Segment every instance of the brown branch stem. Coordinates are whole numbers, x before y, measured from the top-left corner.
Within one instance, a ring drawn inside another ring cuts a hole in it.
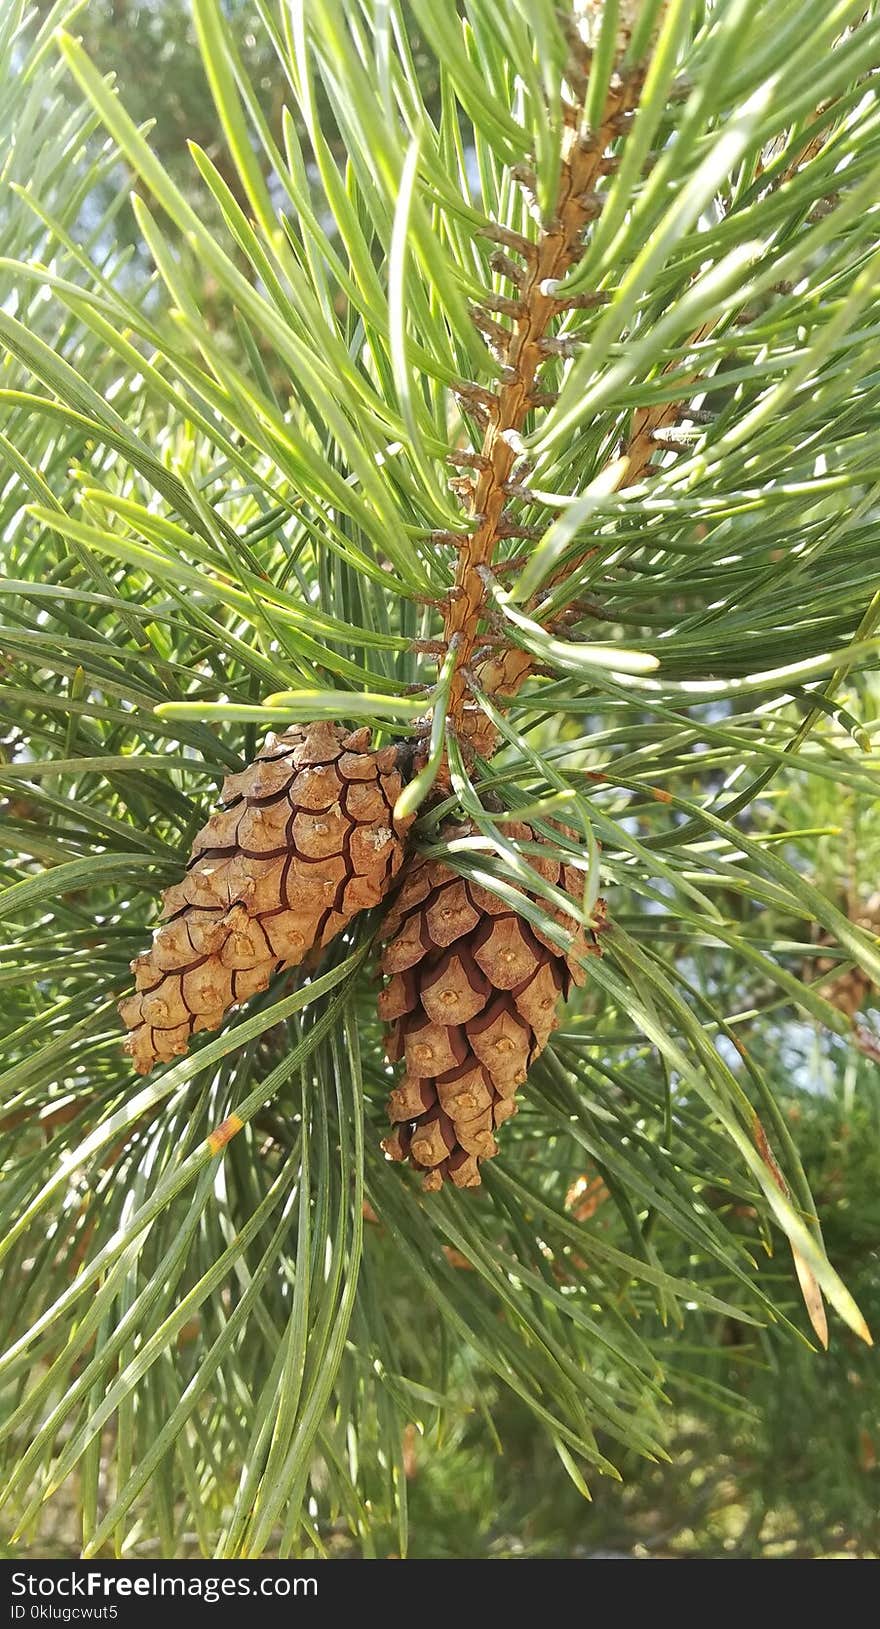
[[[537,242],[530,245],[507,232],[504,242],[522,256],[524,264],[516,269],[518,290],[502,382],[498,394],[484,401],[487,417],[478,470],[470,501],[470,514],[480,517],[478,525],[460,544],[454,591],[444,611],[444,641],[459,634],[459,654],[451,691],[449,718],[462,735],[468,696],[467,669],[480,638],[486,591],[480,568],[491,567],[498,542],[506,535],[505,509],[509,496],[507,488],[517,459],[516,440],[535,402],[537,373],[548,353],[543,347],[551,322],[565,306],[553,296],[552,287],[581,256],[584,228],[596,214],[597,202],[593,189],[604,172],[607,151],[619,133],[621,117],[638,101],[640,79],[636,75],[612,80],[599,128],[585,138],[568,129],[557,194],[556,215],[542,227]]]

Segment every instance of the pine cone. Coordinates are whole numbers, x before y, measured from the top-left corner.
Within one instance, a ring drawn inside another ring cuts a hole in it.
[[[371,753],[369,729],[350,732],[334,724],[320,722],[268,735],[261,754],[243,771],[224,780],[221,806],[195,838],[186,876],[164,893],[163,919],[150,950],[132,962],[137,992],[120,1003],[119,1012],[130,1033],[125,1044],[139,1074],[186,1052],[193,1032],[217,1029],[227,1010],[266,988],[274,971],[296,967],[313,947],[323,948],[361,911],[382,901],[402,865],[405,836],[412,819],[394,820],[393,808],[404,783],[401,747],[392,745]]]
[[[396,1128],[381,1145],[392,1160],[406,1160],[425,1173],[424,1188],[437,1191],[446,1177],[460,1188],[480,1185],[479,1163],[498,1152],[493,1132],[517,1111],[513,1096],[557,1024],[558,998],[586,979],[580,958],[592,947],[564,909],[553,911],[554,920],[574,934],[568,955],[486,888],[458,875],[441,861],[415,856],[383,928],[387,942],[380,966],[391,979],[379,996],[379,1016],[391,1024],[387,1048],[390,1061],[405,1060],[405,1075],[389,1097],[388,1114]],[[529,857],[532,867],[546,880],[580,900],[583,890],[583,874],[549,855]],[[538,844],[541,840],[528,825],[507,826],[513,840]],[[445,827],[444,838],[468,834],[474,827]]]

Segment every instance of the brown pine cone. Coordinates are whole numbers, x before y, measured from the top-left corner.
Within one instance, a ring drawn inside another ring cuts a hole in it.
[[[217,1029],[226,1012],[267,987],[273,972],[298,966],[313,946],[323,948],[362,910],[379,904],[402,866],[405,836],[413,817],[395,821],[392,810],[405,782],[403,749],[393,744],[371,753],[369,729],[350,732],[332,723],[320,722],[269,734],[260,755],[245,770],[224,780],[221,806],[196,837],[185,878],[165,891],[163,917],[151,948],[132,962],[137,992],[120,1002],[119,1013],[130,1032],[125,1045],[139,1074],[186,1052],[193,1032]]]
[[[569,954],[509,908],[497,895],[452,871],[442,861],[415,856],[382,930],[387,941],[380,966],[390,980],[379,996],[379,1016],[391,1025],[387,1047],[389,1061],[405,1060],[405,1074],[389,1098],[388,1113],[396,1128],[381,1145],[392,1160],[406,1160],[425,1173],[424,1188],[436,1191],[446,1177],[460,1188],[480,1185],[479,1163],[498,1152],[493,1132],[516,1112],[515,1092],[556,1026],[559,997],[586,980],[581,960],[588,950],[599,950],[561,907],[553,919],[574,934]],[[580,900],[584,877],[574,866],[562,864],[551,854],[528,858],[541,877]],[[506,827],[514,841],[540,843],[541,838],[526,824]],[[474,827],[445,827],[443,838],[468,834]],[[598,918],[604,916],[604,902],[599,902]]]

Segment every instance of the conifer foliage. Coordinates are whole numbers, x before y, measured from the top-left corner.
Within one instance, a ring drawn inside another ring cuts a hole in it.
[[[879,783],[869,673],[880,646],[876,567],[880,105],[878,8],[833,0],[255,0],[254,12],[193,0],[192,19],[215,116],[215,141],[190,145],[192,183],[179,188],[115,81],[77,39],[76,5],[59,0],[38,30],[15,0],[0,21],[0,323],[0,770],[4,953],[0,1261],[18,1288],[0,1308],[2,1499],[27,1535],[59,1488],[77,1485],[85,1552],[325,1553],[341,1526],[367,1554],[382,1522],[407,1549],[406,1429],[442,1454],[444,1419],[485,1408],[488,1382],[515,1393],[578,1488],[661,1446],[664,1373],[739,1322],[808,1329],[819,1344],[869,1331],[829,1252],[789,1119],[779,1111],[767,1034],[812,1025],[869,1062],[880,1050],[867,1002],[880,983],[874,920],[846,908],[819,859],[837,826],[784,812],[831,787],[851,811],[875,805]],[[862,1009],[833,1000],[834,969],[861,993]]]

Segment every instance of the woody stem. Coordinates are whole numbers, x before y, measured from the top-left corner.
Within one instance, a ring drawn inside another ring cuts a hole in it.
[[[503,381],[497,395],[487,396],[488,416],[471,503],[471,514],[480,518],[476,526],[460,545],[454,590],[444,609],[444,640],[459,634],[458,654],[448,714],[454,726],[459,726],[468,695],[466,672],[478,642],[486,591],[480,568],[491,567],[498,542],[503,537],[502,518],[508,498],[507,488],[516,458],[516,440],[534,403],[537,372],[547,353],[541,348],[551,322],[566,305],[555,298],[551,286],[563,277],[581,253],[584,228],[596,209],[591,193],[601,174],[604,154],[619,132],[620,116],[632,106],[638,91],[634,79],[613,79],[599,128],[585,137],[569,128],[557,194],[557,214],[543,226],[536,243],[521,241],[524,264]]]

